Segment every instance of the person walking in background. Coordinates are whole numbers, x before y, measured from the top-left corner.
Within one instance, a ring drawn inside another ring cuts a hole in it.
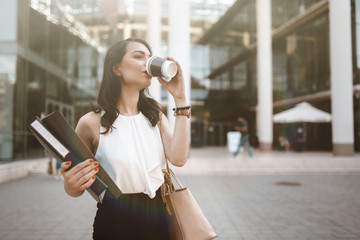
[[[248,125],[246,120],[242,117],[238,117],[237,119],[237,123],[235,127],[236,132],[237,131],[240,131],[241,135],[240,141],[237,149],[235,153],[234,152],[234,157],[237,157],[242,147],[246,148],[250,158],[252,158],[253,154],[252,149],[250,145],[249,138],[248,129]]]
[[[58,180],[62,179],[61,173],[60,171],[61,167],[61,163],[58,161],[50,154],[51,155],[51,159],[53,159],[55,167],[54,176],[55,179]]]
[[[169,57],[165,58],[176,63],[178,70],[176,75],[168,82],[160,78],[156,78],[169,92],[173,97],[176,105],[174,109],[175,121],[175,128],[171,130],[168,120],[161,111],[161,107],[153,98],[149,97],[147,89],[150,85],[152,78],[146,71],[146,62],[151,56],[150,46],[143,40],[130,38],[116,43],[109,48],[105,56],[103,76],[97,100],[99,107],[81,117],[75,130],[87,146],[94,154],[98,162],[91,159],[86,160],[70,169],[71,162],[64,162],[61,167],[65,190],[70,196],[77,197],[83,194],[84,190],[92,185],[100,163],[124,194],[116,199],[107,191],[98,207],[93,226],[93,239],[153,239],[162,240],[169,239],[169,233],[165,206],[162,200],[160,187],[164,181],[164,176],[162,170],[166,168],[166,158],[174,165],[181,167],[186,163],[189,150],[190,137],[188,124],[189,110],[186,101],[184,80],[182,70],[178,62]]]
[[[60,170],[61,168],[61,163],[55,159],[52,153],[48,153],[46,151],[46,154],[48,154],[49,158],[48,163],[47,173],[50,175],[53,175],[56,180],[61,180],[62,178]]]
[[[278,140],[279,140],[280,149],[282,150],[289,151],[291,147],[291,145],[289,141],[286,137],[282,136],[279,136]]]

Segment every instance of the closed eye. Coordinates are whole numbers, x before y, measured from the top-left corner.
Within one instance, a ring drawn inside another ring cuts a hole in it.
[[[133,57],[136,59],[141,59],[145,58],[148,54],[142,51],[137,50],[133,52]]]

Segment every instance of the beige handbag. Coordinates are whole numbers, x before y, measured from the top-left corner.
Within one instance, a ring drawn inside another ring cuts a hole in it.
[[[163,171],[165,178],[165,182],[161,187],[161,191],[164,203],[166,206],[168,213],[168,222],[171,235],[171,239],[178,240],[208,240],[216,238],[217,235],[205,216],[188,188],[184,188],[175,174],[169,167],[167,162],[167,169]],[[175,189],[172,181],[172,177],[174,178],[180,187],[179,189]]]

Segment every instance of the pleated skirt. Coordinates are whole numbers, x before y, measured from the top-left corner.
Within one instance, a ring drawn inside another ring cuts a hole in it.
[[[150,199],[147,195],[142,193],[134,194],[123,194],[118,199],[112,198],[109,194],[105,194],[104,198],[102,203],[97,205],[98,209],[94,220],[93,229],[93,240],[111,240],[134,239],[145,239],[170,240],[166,215],[166,209],[161,197],[161,193],[160,189],[156,192],[156,196],[154,199]]]

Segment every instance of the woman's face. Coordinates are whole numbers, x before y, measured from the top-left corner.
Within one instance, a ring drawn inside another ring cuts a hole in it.
[[[149,87],[151,83],[151,77],[146,71],[146,61],[150,56],[150,52],[146,46],[141,43],[137,42],[130,42],[127,47],[125,55],[120,63],[114,66],[113,70],[115,74],[121,77],[122,85],[126,85],[135,87],[140,90]]]

